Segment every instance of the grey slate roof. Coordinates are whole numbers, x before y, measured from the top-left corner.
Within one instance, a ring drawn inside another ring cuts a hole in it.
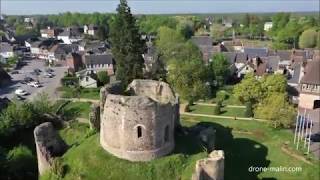
[[[209,36],[193,36],[191,39],[191,41],[195,44],[199,46],[212,46],[213,42],[212,38]]]
[[[268,69],[273,71],[273,72],[278,70],[280,59],[280,57],[278,56],[268,56],[266,59],[267,63],[267,67]]]
[[[293,84],[297,84],[299,83],[300,75],[302,66],[301,62],[300,64],[296,64],[293,69],[293,73],[290,79],[288,79],[288,83]]]
[[[113,64],[113,58],[112,54],[94,54],[90,55],[85,55],[84,58],[84,64],[86,65],[90,65],[107,64]]]
[[[8,43],[0,43],[0,52],[13,52],[13,46],[12,46]]]
[[[302,83],[309,84],[313,84],[320,85],[320,60],[313,60],[308,62],[306,68],[306,72],[304,76],[302,77],[301,82]]]
[[[249,58],[250,59],[258,56],[259,57],[267,57],[268,55],[268,49],[266,48],[244,48],[244,54],[246,54]]]

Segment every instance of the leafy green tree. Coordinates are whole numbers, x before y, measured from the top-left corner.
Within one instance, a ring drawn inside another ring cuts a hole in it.
[[[138,28],[136,24],[136,20],[131,13],[126,0],[120,0],[120,3],[117,9],[117,14],[113,18],[110,28],[110,38],[112,46],[112,52],[114,56],[117,61],[116,68],[116,78],[121,81],[126,85],[134,79],[139,78],[143,78],[144,60],[142,56],[145,50],[145,42],[141,38]]]
[[[235,86],[233,92],[234,92],[234,96],[238,98],[240,101],[244,103],[249,101],[254,102],[258,102],[262,99],[263,93],[260,81],[257,79],[255,77],[253,73],[248,73],[250,74],[245,75],[244,79],[240,80],[242,81],[236,85]]]
[[[36,160],[32,153],[32,151],[25,146],[20,145],[20,146],[15,147],[7,153],[7,169],[9,176],[10,177],[14,179],[24,179],[33,178],[33,177],[36,173],[37,169]]]
[[[139,25],[142,32],[151,34],[156,33],[158,32],[160,27],[165,26],[169,28],[175,29],[176,27],[177,22],[175,18],[169,16],[157,15],[149,15],[147,16],[145,15],[140,18],[139,19]]]
[[[174,29],[169,28],[164,26],[159,28],[156,44],[158,50],[164,58],[165,62],[166,61],[170,58],[176,54],[180,54],[179,51],[181,48],[179,50],[179,47],[183,46],[183,44],[185,41],[184,37],[178,32]]]
[[[317,43],[317,39],[320,33],[320,31],[318,32],[317,33],[315,29],[308,29],[304,31],[301,35],[299,39],[299,47],[302,48],[313,48],[315,47]]]
[[[105,26],[102,25],[98,27],[97,35],[98,39],[102,41],[106,40],[108,36],[108,32],[106,26]]]
[[[213,55],[212,62],[210,63],[211,67],[211,71],[212,70],[216,80],[217,80],[218,86],[223,85],[226,81],[230,74],[230,68],[229,70],[230,64],[226,57],[221,53],[216,53],[218,54]]]
[[[168,70],[168,82],[172,85],[176,92],[178,92],[181,97],[189,102],[193,102],[201,98],[205,98],[208,94],[209,90],[210,90],[207,84],[207,72],[206,68],[201,59],[187,60],[183,60],[173,59],[169,61]]]
[[[213,24],[210,28],[210,33],[213,38],[213,39],[218,40],[222,39],[226,36],[225,35],[226,28],[220,24]]]
[[[109,81],[109,77],[106,71],[101,71],[97,73],[97,77],[99,82],[103,85],[107,84]]]
[[[270,120],[274,128],[278,128],[282,127],[285,128],[289,128],[293,125],[295,117],[295,112],[296,112],[295,108],[291,105],[290,105],[288,101],[287,96],[285,93],[274,93],[269,96],[269,97],[265,98],[262,102],[258,104],[257,108],[255,109],[255,113],[254,113],[256,118],[266,119]]]
[[[263,77],[260,81],[262,93],[262,98],[269,97],[271,94],[276,93],[284,93],[286,92],[287,82],[286,78],[284,75],[280,74],[274,74],[272,75],[268,75]]]

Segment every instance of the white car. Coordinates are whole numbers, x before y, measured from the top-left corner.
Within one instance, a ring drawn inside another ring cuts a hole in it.
[[[55,76],[51,73],[46,73],[45,72],[44,77],[49,78],[51,78]]]
[[[28,95],[28,92],[22,89],[17,89],[16,91],[15,89],[15,94],[18,95],[23,96]]]
[[[28,86],[39,88],[40,86],[40,84],[38,82],[34,81],[27,83],[27,85],[30,85]]]

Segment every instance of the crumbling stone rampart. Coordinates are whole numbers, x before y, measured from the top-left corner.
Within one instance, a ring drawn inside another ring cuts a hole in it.
[[[38,166],[39,174],[42,175],[46,170],[50,169],[52,162],[54,157],[60,156],[66,151],[67,147],[67,146],[64,142],[56,132],[51,122],[46,122],[41,124],[34,129],[34,135],[37,154]]]
[[[218,151],[213,151],[210,153],[208,158],[202,159],[197,161],[194,174],[192,176],[192,180],[223,180],[224,178],[224,152],[221,150],[216,150]]]

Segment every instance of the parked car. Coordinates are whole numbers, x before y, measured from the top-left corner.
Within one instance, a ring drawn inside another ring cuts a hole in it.
[[[13,74],[19,74],[19,71],[18,70],[14,70],[10,73]]]
[[[51,73],[46,73],[45,72],[44,77],[49,78],[51,78],[55,76]]]
[[[54,72],[54,70],[50,68],[48,68],[47,70],[46,68],[46,72],[50,73]]]
[[[314,142],[320,142],[320,133],[314,133],[316,134],[312,134],[310,138],[311,141]]]
[[[32,81],[34,81],[33,78],[29,77],[25,77],[23,81],[21,81],[22,84],[26,84]]]
[[[39,82],[33,81],[26,84],[29,85],[29,86],[38,88],[42,86],[38,83]]]
[[[33,72],[39,72],[37,73],[43,72],[39,69],[37,68],[33,70],[35,71]]]
[[[15,94],[18,95],[23,96],[28,95],[28,92],[22,89],[17,89],[16,91],[15,89]]]
[[[31,75],[36,75],[34,76],[39,75],[41,74],[37,71],[30,72]]]
[[[26,99],[25,97],[18,95],[15,96],[17,100],[22,101]]]

